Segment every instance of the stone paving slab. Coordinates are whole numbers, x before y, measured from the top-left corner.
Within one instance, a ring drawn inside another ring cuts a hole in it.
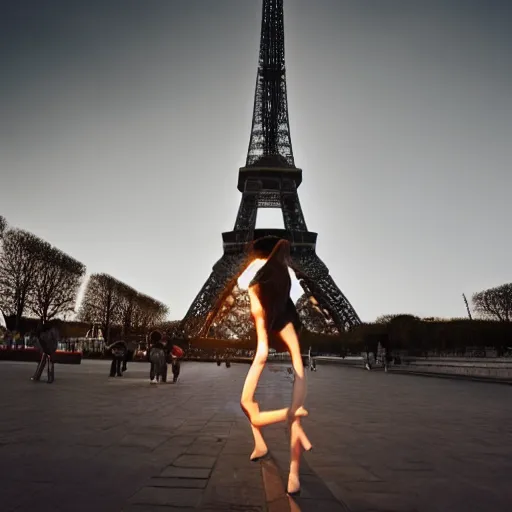
[[[30,382],[34,364],[0,362],[2,381],[0,388],[0,500],[2,512],[23,511],[167,512],[180,510],[302,512],[313,511],[390,512],[510,512],[512,508],[512,388],[485,383],[423,378],[380,372],[359,372],[336,366],[319,366],[317,372],[309,374],[308,408],[311,416],[302,421],[315,449],[303,457],[301,496],[293,500],[284,495],[288,462],[288,435],[285,425],[268,426],[264,433],[272,455],[266,460],[251,464],[248,459],[252,449],[250,429],[238,403],[247,365],[234,365],[229,369],[206,363],[184,363],[179,383],[154,386],[149,384],[147,364],[131,364],[123,378],[108,379],[108,361],[85,361],[79,366],[56,366],[56,382],[52,385]],[[290,400],[292,381],[284,366],[273,365],[266,368],[257,397],[263,409],[281,407]]]
[[[209,479],[177,478],[155,477],[150,480],[149,485],[151,487],[178,488],[185,489],[189,488],[202,489],[206,488]]]
[[[169,466],[160,473],[159,477],[166,478],[193,479],[208,479],[211,474],[211,469],[183,467]]]
[[[157,506],[171,506],[197,508],[201,503],[203,495],[203,491],[199,489],[181,488],[171,488],[146,486],[139,490],[129,501],[134,504]]]
[[[206,468],[211,469],[214,465],[217,458],[214,456],[202,455],[198,455],[184,454],[174,461],[173,465],[177,467],[192,468]]]
[[[301,495],[293,499],[302,512],[325,509],[334,512],[350,512],[348,507],[341,499],[337,499],[328,486],[309,465],[306,459],[301,462]],[[268,499],[269,504],[273,504],[275,494],[282,495],[285,490],[285,482],[287,482],[289,462],[288,453],[276,450],[272,452],[272,459],[268,464],[263,464],[263,468],[269,470],[272,475],[272,479],[282,482],[282,492],[274,490],[271,494],[273,499]],[[280,497],[275,501],[280,502]],[[265,470],[263,474],[265,481]]]

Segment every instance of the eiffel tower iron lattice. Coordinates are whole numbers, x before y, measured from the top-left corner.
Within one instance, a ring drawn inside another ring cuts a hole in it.
[[[248,249],[254,241],[265,237],[284,238],[291,242],[293,265],[301,274],[300,282],[305,293],[297,305],[302,322],[307,329],[328,333],[345,331],[360,323],[357,313],[329,275],[329,270],[316,254],[316,233],[308,231],[298,196],[297,190],[302,181],[302,170],[295,166],[290,135],[287,98],[284,41],[283,0],[263,0],[261,36],[252,125],[246,165],[239,170],[238,189],[242,196],[233,231],[222,233],[224,254],[217,263],[182,321],[181,333],[188,338],[209,337],[248,338],[250,319],[247,293],[237,289],[237,279],[248,264]],[[282,211],[285,229],[255,229],[258,208],[276,208]]]

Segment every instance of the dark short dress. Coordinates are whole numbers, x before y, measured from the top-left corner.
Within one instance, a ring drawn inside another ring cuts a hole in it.
[[[37,338],[40,348],[43,353],[51,356],[55,353],[58,347],[58,342],[60,337],[58,331],[54,328],[50,329],[42,332]]]
[[[265,264],[256,274],[249,284],[249,288],[257,284],[256,293],[264,311],[267,331],[275,333],[279,333],[290,321],[298,332],[300,327],[300,319],[294,304],[290,297],[291,283],[291,279],[287,268],[280,265],[269,265]],[[283,343],[271,336],[270,339],[270,347],[280,351],[287,350]]]

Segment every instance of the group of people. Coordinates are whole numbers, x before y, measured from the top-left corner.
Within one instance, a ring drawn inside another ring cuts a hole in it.
[[[183,351],[178,347],[173,345],[163,336],[158,336],[159,333],[152,333],[151,338],[151,346],[149,350],[150,372],[150,383],[154,384],[167,382],[168,360],[171,359],[171,368],[173,376],[173,383],[177,382],[180,372],[180,359],[183,355]]]
[[[40,381],[45,368],[47,372],[47,383],[53,383],[55,379],[55,355],[61,337],[58,328],[51,322],[44,324],[39,321],[38,327],[29,333],[30,343],[39,350],[41,357],[35,372],[31,378],[32,381]],[[180,372],[180,359],[183,355],[183,351],[178,347],[172,346],[163,339],[152,343],[149,351],[150,373],[150,382],[154,384],[167,381],[168,360],[170,359],[173,378],[173,383],[177,382]],[[132,361],[138,345],[132,341],[118,340],[104,348],[111,353],[112,359],[110,367],[110,377],[122,377],[127,370],[128,362]]]
[[[1,325],[0,326],[0,345],[2,345],[9,349],[17,348],[25,343],[20,332],[16,331],[11,331]]]
[[[183,355],[183,351],[177,347],[170,344],[162,334],[156,331],[150,335],[150,345],[147,353],[150,364],[150,384],[167,383],[168,363],[170,360],[173,377],[173,383],[177,382],[180,372],[180,359]],[[112,362],[110,368],[110,377],[122,377],[127,370],[127,366],[128,362],[132,361],[137,347],[137,343],[130,341],[118,340],[104,348],[112,354]]]

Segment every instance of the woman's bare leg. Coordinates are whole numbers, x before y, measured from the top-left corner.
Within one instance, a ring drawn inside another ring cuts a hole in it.
[[[241,404],[244,411],[250,420],[252,425],[259,428],[267,426],[272,424],[289,421],[291,412],[290,408],[285,408],[274,410],[260,412],[258,402],[248,402],[246,401]],[[295,417],[303,417],[308,415],[308,411],[303,407],[299,407],[295,413]]]
[[[303,409],[303,405],[306,397],[307,388],[304,368],[300,351],[300,347],[295,329],[290,322],[280,333],[281,338],[287,347],[291,357],[294,371],[294,382],[292,396],[292,403],[290,407],[289,417],[289,421],[293,421],[295,418],[300,419],[301,414],[296,413]],[[303,430],[300,421],[296,424],[298,425],[297,433],[305,450],[310,450],[312,446]]]
[[[300,407],[304,405],[307,390],[306,385],[305,374],[298,338],[292,323],[288,323],[279,334],[287,347],[291,357],[294,374],[294,380],[292,398],[292,403],[290,407],[290,416],[293,416],[296,410]]]
[[[287,485],[287,493],[290,494],[297,493],[300,489],[300,459],[302,452],[302,446],[300,436],[300,432],[302,428],[300,424],[300,419],[295,419],[290,426],[290,464],[289,475]]]
[[[254,400],[254,396],[258,382],[265,365],[268,354],[268,335],[266,331],[262,306],[258,299],[254,289],[249,288],[251,310],[255,323],[257,338],[257,348],[255,356],[248,373],[242,391],[241,404],[242,408],[251,421],[251,412],[255,413],[254,406],[259,410]],[[265,455],[269,451],[259,428],[255,426],[250,422],[255,444],[255,448],[250,457],[251,461]]]
[[[306,384],[304,368],[300,351],[300,347],[295,329],[292,323],[288,323],[280,333],[281,337],[286,345],[290,354],[294,371],[294,383],[289,417],[291,422],[290,429],[290,468],[287,492],[292,493],[297,492],[300,488],[299,470],[300,468],[300,458],[303,448],[307,450],[311,449],[311,444],[303,430],[300,420],[295,413],[303,406],[306,396]]]

